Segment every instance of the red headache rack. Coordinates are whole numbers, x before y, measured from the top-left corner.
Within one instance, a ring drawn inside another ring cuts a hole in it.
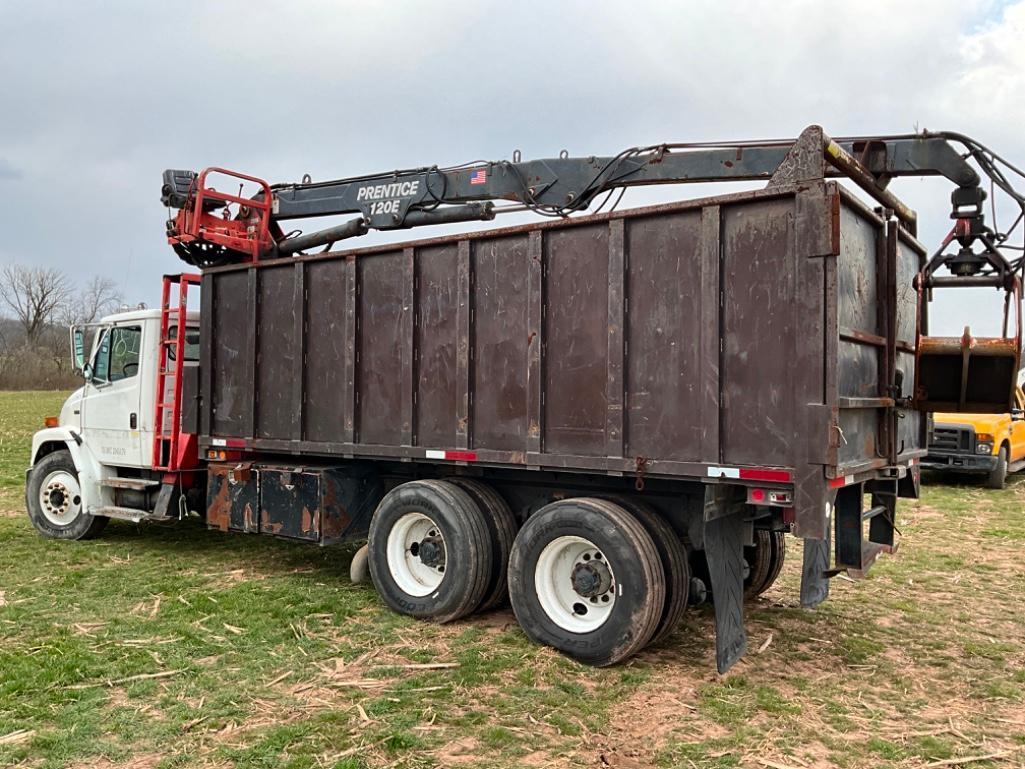
[[[197,435],[181,432],[183,378],[184,373],[187,319],[187,297],[189,284],[199,285],[201,275],[195,274],[164,275],[162,287],[158,366],[156,381],[152,468],[165,474],[165,482],[175,482],[166,476],[194,469],[198,464]],[[172,286],[177,286],[177,304],[172,306]]]

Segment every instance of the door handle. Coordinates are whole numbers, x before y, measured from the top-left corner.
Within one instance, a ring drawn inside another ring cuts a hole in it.
[[[137,413],[133,412],[130,415],[130,429],[134,430],[137,429]]]

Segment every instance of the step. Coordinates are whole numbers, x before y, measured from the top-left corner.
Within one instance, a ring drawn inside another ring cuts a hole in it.
[[[160,481],[156,479],[133,478],[123,477],[105,478],[100,481],[101,485],[106,487],[123,489],[144,490],[152,488],[160,485]]]
[[[93,515],[128,521],[135,523],[143,521],[167,521],[172,519],[167,516],[156,516],[151,512],[135,508],[112,506],[103,506],[93,510]]]

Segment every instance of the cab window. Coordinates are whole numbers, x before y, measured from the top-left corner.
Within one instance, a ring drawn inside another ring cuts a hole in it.
[[[200,331],[198,327],[187,327],[185,333],[185,343],[184,358],[186,362],[199,362]],[[178,325],[173,325],[168,328],[168,335],[170,340],[177,340]],[[174,361],[176,353],[174,346],[171,346],[169,350],[169,357]]]
[[[115,382],[138,375],[142,332],[140,326],[127,326],[125,327],[113,327],[104,331],[100,340],[96,358],[93,377],[98,381]]]

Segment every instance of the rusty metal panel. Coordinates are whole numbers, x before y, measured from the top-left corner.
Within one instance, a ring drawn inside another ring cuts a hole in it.
[[[293,388],[298,340],[295,333],[295,271],[292,265],[287,264],[267,269],[258,270],[258,302],[256,344],[256,436],[270,438],[286,436],[291,438],[293,431],[292,422],[294,411]]]
[[[473,396],[471,414],[474,448],[516,451],[525,451],[528,428],[527,388],[528,348],[540,346],[540,339],[530,339],[528,328],[528,281],[527,236],[492,239],[476,243],[473,250],[474,302],[472,388]]]
[[[702,213],[698,210],[657,217],[632,219],[626,231],[629,315],[627,326],[627,449],[627,455],[688,461],[701,460],[703,403],[702,398],[703,360],[697,332],[701,327],[703,311],[701,271]],[[708,300],[718,308],[718,297],[714,294]]]
[[[405,274],[402,268],[403,250],[357,261],[360,290],[359,354],[356,373],[356,386],[358,438],[360,443],[383,445],[402,445],[403,431],[403,357],[405,316],[412,314],[412,307],[405,305]]]
[[[794,431],[794,416],[792,402],[794,346],[800,342],[794,323],[794,297],[793,200],[785,198],[722,208],[724,298],[722,326],[724,332],[720,386],[722,395],[721,448],[723,462],[742,464],[769,464],[785,462],[793,455],[790,449]],[[820,318],[808,318],[803,333],[820,326]]]
[[[208,466],[207,485],[207,526],[224,531],[229,530],[254,533],[258,531],[259,483],[259,475],[252,467],[250,462],[226,464],[213,463]]]
[[[214,279],[216,299],[213,305],[209,330],[209,342],[211,346],[211,369],[213,373],[210,392],[205,395],[209,398],[211,411],[210,430],[213,436],[249,436],[247,425],[252,406],[253,388],[249,375],[249,363],[255,352],[250,344],[249,321],[251,314],[248,286],[248,271],[218,273]]]
[[[308,311],[307,316],[305,379],[305,436],[310,441],[331,441],[341,439],[344,414],[344,389],[341,384],[347,376],[345,348],[352,334],[346,311],[346,261],[332,260],[307,263],[306,287]]]
[[[457,413],[459,388],[457,364],[459,281],[459,261],[458,244],[423,249],[416,254],[420,281],[417,293],[417,366],[416,382],[417,446],[451,448],[456,446],[459,417]]]
[[[343,468],[324,468],[321,472],[320,488],[321,542],[326,544],[366,537],[371,517],[384,495],[384,485],[370,463],[354,463]]]
[[[543,383],[544,387],[544,445],[547,452],[587,456],[604,455],[607,413],[606,386],[608,344],[608,224],[603,224],[547,231],[544,245],[545,318]]]
[[[320,539],[321,512],[320,507],[320,473],[299,468],[283,468],[261,467],[260,473],[259,533],[289,538],[316,541]]]

